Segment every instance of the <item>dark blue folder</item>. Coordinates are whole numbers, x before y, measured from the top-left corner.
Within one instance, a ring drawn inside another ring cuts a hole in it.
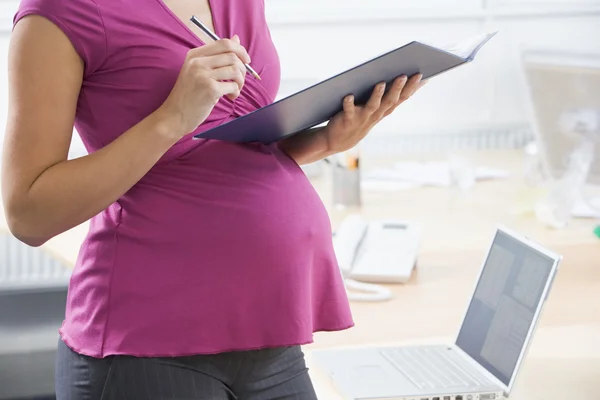
[[[391,83],[401,75],[411,76],[418,73],[423,74],[423,80],[428,79],[472,61],[479,50],[495,33],[484,36],[483,40],[476,43],[467,55],[463,57],[454,53],[415,41],[387,53],[262,108],[212,129],[196,135],[197,139],[213,139],[236,142],[259,142],[267,144],[275,142],[326,122],[342,110],[342,100],[346,95],[353,94],[357,104],[364,104],[370,96],[375,85],[381,82]]]

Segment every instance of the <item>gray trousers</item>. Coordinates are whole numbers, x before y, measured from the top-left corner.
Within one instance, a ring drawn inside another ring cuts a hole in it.
[[[59,340],[56,370],[56,400],[193,400],[316,400],[317,398],[310,379],[301,348],[297,346],[262,350],[182,357],[139,358],[127,356],[115,356],[99,359],[83,356],[73,351]]]

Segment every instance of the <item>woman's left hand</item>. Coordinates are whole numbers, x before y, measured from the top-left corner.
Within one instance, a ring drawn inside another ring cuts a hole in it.
[[[329,152],[334,153],[345,151],[354,147],[367,135],[372,128],[384,118],[389,115],[401,104],[412,96],[427,81],[421,81],[422,76],[418,74],[409,79],[405,76],[399,77],[392,83],[392,87],[385,94],[385,83],[381,83],[376,86],[370,98],[364,106],[356,106],[352,95],[347,96],[343,102],[343,110],[331,119],[324,130]]]

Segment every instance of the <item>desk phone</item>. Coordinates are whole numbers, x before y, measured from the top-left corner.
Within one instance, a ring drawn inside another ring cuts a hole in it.
[[[358,215],[351,215],[342,222],[334,239],[334,246],[340,267],[345,276],[356,281],[372,283],[404,283],[409,279],[416,264],[419,247],[421,240],[421,229],[417,224],[390,220],[374,221],[370,222]]]

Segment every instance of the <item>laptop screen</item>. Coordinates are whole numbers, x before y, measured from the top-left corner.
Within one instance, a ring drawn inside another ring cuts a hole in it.
[[[526,339],[538,306],[542,299],[544,289],[551,274],[555,259],[543,254],[504,232],[498,231],[495,237],[473,297],[469,306],[457,339],[456,345],[485,368],[502,382],[508,386],[514,374],[519,357],[525,346]]]

